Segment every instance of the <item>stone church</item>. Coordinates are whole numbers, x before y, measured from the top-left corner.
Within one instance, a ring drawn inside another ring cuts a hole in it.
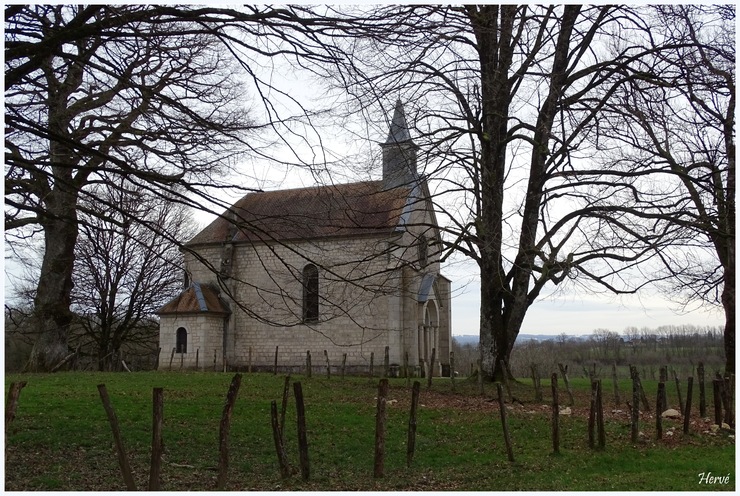
[[[326,366],[325,350],[333,368],[345,361],[347,372],[367,373],[373,355],[376,371],[382,364],[387,346],[392,369],[402,371],[406,356],[412,374],[448,375],[451,344],[451,282],[440,273],[441,238],[426,179],[417,172],[417,146],[412,139],[400,100],[396,105],[387,138],[382,145],[383,180],[248,193],[187,243],[185,253],[186,287],[181,294],[160,309],[160,368],[172,363],[198,369],[273,369],[277,347],[278,367],[284,371],[302,371],[309,351],[317,371]]]

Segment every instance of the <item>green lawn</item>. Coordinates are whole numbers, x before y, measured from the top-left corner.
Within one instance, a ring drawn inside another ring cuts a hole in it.
[[[530,381],[524,379],[514,387],[517,401],[507,409],[516,462],[507,461],[494,385],[487,384],[485,397],[478,397],[476,384],[457,379],[457,392],[452,394],[449,379],[436,379],[430,392],[422,382],[415,456],[411,468],[406,468],[406,441],[411,392],[404,379],[391,379],[388,408],[385,477],[373,479],[374,438],[377,379],[295,376],[291,379],[302,383],[306,409],[311,479],[303,482],[299,473],[295,405],[292,388],[287,415],[286,446],[295,475],[284,481],[280,478],[270,425],[270,401],[281,399],[284,377],[265,374],[244,374],[231,425],[229,490],[537,490],[541,491],[632,490],[735,490],[735,437],[726,431],[708,435],[709,424],[696,417],[689,435],[682,434],[682,422],[666,422],[666,430],[673,428],[673,435],[656,442],[654,417],[644,412],[640,427],[644,435],[636,445],[631,444],[628,411],[612,413],[611,385],[604,383],[607,442],[603,452],[587,448],[588,381],[573,381],[577,399],[571,416],[561,416],[561,454],[552,454],[549,383],[543,380],[544,402],[534,404]],[[53,375],[6,375],[6,395],[11,381],[27,381],[14,422],[7,428],[5,490],[124,490],[111,432],[96,386],[104,382],[117,415],[138,489],[147,488],[152,424],[152,387],[164,387],[164,455],[161,481],[163,490],[212,490],[216,486],[219,422],[232,373],[152,373],[60,373]],[[701,473],[729,477],[728,483],[700,484]],[[651,401],[655,385],[644,380]],[[622,397],[628,397],[627,384],[623,385]],[[568,397],[561,384],[561,401]]]

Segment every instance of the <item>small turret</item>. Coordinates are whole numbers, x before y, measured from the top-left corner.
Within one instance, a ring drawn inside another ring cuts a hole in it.
[[[417,170],[417,153],[418,147],[411,138],[402,103],[399,99],[396,104],[387,139],[385,143],[381,144],[383,159],[383,176],[384,190],[403,186],[411,186],[420,179]]]

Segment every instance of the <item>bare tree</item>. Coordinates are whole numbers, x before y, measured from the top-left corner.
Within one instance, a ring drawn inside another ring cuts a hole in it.
[[[95,200],[95,191],[88,186],[119,176],[153,194],[169,195],[176,187],[183,188],[174,198],[189,205],[228,207],[222,195],[209,194],[207,189],[228,187],[217,178],[242,155],[269,156],[261,145],[275,145],[258,140],[255,131],[285,124],[289,135],[291,118],[280,115],[271,99],[281,92],[276,88],[267,96],[270,80],[263,80],[259,71],[273,56],[317,58],[309,36],[297,37],[308,21],[303,21],[293,9],[244,7],[240,10],[159,6],[12,6],[5,8],[6,240],[43,234],[45,250],[33,308],[40,334],[31,358],[31,370],[50,370],[67,353],[74,254],[80,223],[81,199]],[[266,116],[257,123],[251,122],[245,104],[249,101],[243,81],[250,82]],[[227,185],[245,191],[259,187],[244,180],[243,186]]]
[[[430,184],[435,183],[437,212],[446,222],[445,257],[457,252],[476,261],[481,273],[480,339],[484,367],[488,375],[502,377],[501,363],[509,357],[529,306],[546,290],[567,281],[616,292],[635,293],[644,283],[643,279],[621,277],[651,255],[663,234],[662,225],[633,226],[625,223],[609,206],[599,205],[588,191],[562,178],[561,172],[584,166],[584,158],[577,153],[585,132],[616,89],[635,76],[629,67],[645,52],[641,46],[625,46],[615,55],[605,50],[612,37],[635,22],[628,10],[611,7],[486,5],[461,7],[390,7],[353,14],[367,20],[368,29],[359,32],[342,49],[354,55],[344,68],[327,73],[350,95],[350,105],[372,115],[372,109],[392,95],[401,95],[411,103],[410,120],[416,123]]]
[[[185,242],[195,234],[194,224],[188,210],[183,205],[156,198],[150,198],[139,189],[112,182],[98,187],[106,190],[94,196],[107,200],[106,205],[84,201],[79,205],[85,212],[76,249],[76,264],[73,278],[72,309],[79,318],[82,330],[69,343],[74,347],[81,346],[88,352],[97,353],[98,370],[106,370],[123,347],[151,346],[153,334],[156,342],[158,327],[152,317],[158,309],[182,289],[183,281],[182,255],[176,244],[169,241],[170,236]],[[166,239],[158,232],[166,232],[170,235]],[[116,209],[109,209],[108,204],[114,204]]]
[[[603,156],[601,170],[575,173],[580,181],[622,184],[628,194],[608,199],[614,205],[621,204],[625,213],[642,223],[646,219],[661,219],[672,226],[670,247],[661,251],[663,289],[680,305],[704,304],[722,306],[726,317],[725,332],[726,373],[735,373],[735,148],[734,140],[735,108],[735,7],[729,6],[666,6],[654,8],[645,15],[646,26],[632,36],[641,39],[651,56],[644,57],[639,68],[641,75],[619,90],[605,108],[592,139]]]

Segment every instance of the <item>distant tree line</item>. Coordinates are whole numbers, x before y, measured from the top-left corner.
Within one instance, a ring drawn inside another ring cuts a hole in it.
[[[598,375],[611,374],[612,366],[623,367],[634,364],[649,379],[657,379],[660,367],[665,366],[678,371],[679,375],[691,375],[699,362],[703,362],[708,373],[723,372],[725,362],[723,329],[715,326],[669,325],[655,328],[641,327],[628,327],[621,333],[604,329],[597,329],[587,336],[573,336],[564,333],[547,340],[526,340],[517,342],[512,353],[510,367],[515,378],[529,377],[531,364],[537,364],[541,374],[558,371],[558,362],[569,366],[569,373],[574,377],[586,375],[595,368]],[[478,345],[471,343],[461,343],[453,338],[453,349],[460,374],[469,373],[470,363],[475,364],[480,356]]]

